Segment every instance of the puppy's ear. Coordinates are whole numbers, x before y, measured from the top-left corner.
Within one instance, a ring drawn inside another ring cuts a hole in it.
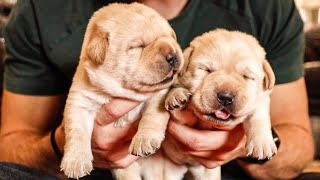
[[[175,32],[173,30],[172,32],[172,36],[176,41],[177,39],[177,37]]]
[[[263,85],[264,90],[270,90],[274,87],[275,83],[275,76],[273,71],[268,61],[266,60],[264,60],[263,63],[264,76]]]
[[[188,47],[188,48],[184,50],[183,54],[184,58],[184,62],[180,72],[179,74],[182,75],[187,71],[189,62],[190,62],[190,59],[193,51],[193,47]]]
[[[89,42],[87,48],[87,55],[90,60],[94,63],[98,65],[102,64],[105,58],[107,47],[108,49],[108,33],[101,32],[97,32],[93,31],[92,35],[91,33],[91,39],[90,37]]]

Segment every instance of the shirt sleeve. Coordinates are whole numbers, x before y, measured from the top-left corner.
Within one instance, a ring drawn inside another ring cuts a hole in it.
[[[260,4],[257,4],[256,13],[259,19],[256,19],[256,23],[261,28],[257,28],[258,38],[260,42],[267,52],[267,59],[270,63],[274,71],[276,78],[276,84],[288,83],[296,80],[304,75],[303,62],[304,42],[303,23],[298,11],[295,6],[294,1],[290,0],[271,0],[267,1],[259,1]]]
[[[39,31],[36,15],[35,15],[31,0],[24,0],[22,1],[18,1],[11,13],[9,21],[4,31],[5,45],[6,54],[4,58],[4,80],[3,84],[4,88],[10,91],[21,94],[40,95],[49,95],[60,94],[66,91],[67,89],[64,76],[47,58],[43,48]]]

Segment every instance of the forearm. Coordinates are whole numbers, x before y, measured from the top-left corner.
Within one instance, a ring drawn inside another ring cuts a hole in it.
[[[314,151],[314,147],[312,135],[310,131],[300,126],[291,124],[282,124],[280,125],[274,126],[274,128],[280,138],[281,142],[277,155],[275,155],[273,159],[261,165],[257,164],[244,163],[239,160],[238,162],[249,175],[257,179],[291,179],[301,173],[304,167],[313,159]],[[304,147],[302,148],[296,148],[298,147]]]
[[[0,139],[0,161],[12,162],[25,165],[39,169],[48,173],[55,176],[61,176],[60,168],[59,167],[60,161],[55,154],[51,145],[50,138],[50,133],[42,134],[38,134],[34,132],[28,131],[16,131],[6,134],[1,134]],[[57,130],[56,137],[61,136]]]

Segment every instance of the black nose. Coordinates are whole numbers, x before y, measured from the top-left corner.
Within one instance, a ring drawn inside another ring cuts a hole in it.
[[[169,53],[166,57],[167,62],[169,63],[171,67],[174,67],[177,62],[177,55],[174,53]]]
[[[217,94],[218,100],[221,105],[226,106],[230,105],[234,100],[234,96],[235,97],[232,93],[228,92],[220,92],[218,93]]]

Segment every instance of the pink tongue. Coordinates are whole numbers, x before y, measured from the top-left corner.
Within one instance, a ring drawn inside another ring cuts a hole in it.
[[[172,69],[166,77],[167,79],[167,77],[171,77],[173,75],[173,71]]]
[[[230,113],[226,111],[222,110],[219,110],[215,112],[215,116],[223,120],[226,120],[230,117]]]

